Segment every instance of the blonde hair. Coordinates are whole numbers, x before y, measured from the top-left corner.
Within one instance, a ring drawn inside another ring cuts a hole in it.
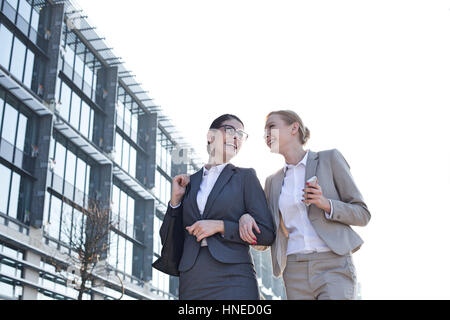
[[[266,118],[267,120],[270,116],[275,115],[279,115],[287,125],[291,125],[296,122],[299,123],[299,127],[300,139],[301,144],[304,145],[307,143],[310,138],[310,131],[304,124],[302,120],[299,115],[295,112],[290,110],[282,110],[278,111],[274,111],[268,114]]]

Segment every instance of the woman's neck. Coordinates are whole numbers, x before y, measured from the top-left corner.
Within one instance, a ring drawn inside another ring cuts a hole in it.
[[[210,156],[208,162],[205,166],[206,169],[208,170],[215,166],[217,166],[221,165],[225,163],[225,161],[221,161],[212,156]]]
[[[287,147],[285,152],[281,153],[285,159],[286,163],[291,165],[295,165],[299,163],[305,156],[307,152],[304,149],[302,145],[296,143],[291,145]]]

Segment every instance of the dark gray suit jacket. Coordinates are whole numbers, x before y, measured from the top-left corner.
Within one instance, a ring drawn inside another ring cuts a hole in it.
[[[223,263],[252,263],[249,244],[241,240],[239,232],[239,220],[242,215],[248,213],[254,218],[260,229],[261,234],[255,233],[258,245],[271,246],[275,238],[275,231],[273,217],[268,207],[264,192],[254,169],[239,168],[229,163],[221,173],[208,198],[203,215],[200,215],[196,200],[202,179],[203,169],[192,175],[180,207],[173,209],[168,205],[166,217],[182,214],[184,231],[184,245],[182,257],[179,266],[179,271],[183,272],[189,270],[194,264],[199,253],[200,245],[195,236],[189,234],[185,228],[200,220],[224,220],[225,232],[223,238],[219,233],[207,238],[208,248],[212,256],[217,260]],[[169,219],[165,217],[160,232],[161,238],[165,239],[166,226]]]

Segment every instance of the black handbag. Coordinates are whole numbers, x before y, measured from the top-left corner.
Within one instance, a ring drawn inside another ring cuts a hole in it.
[[[164,219],[161,229],[167,228],[166,238],[161,240],[163,245],[161,252],[161,257],[151,265],[156,269],[167,274],[178,277],[179,275],[178,267],[182,256],[184,243],[184,234],[182,214],[182,205],[179,209],[173,209],[169,208]],[[175,210],[180,212],[174,212]]]

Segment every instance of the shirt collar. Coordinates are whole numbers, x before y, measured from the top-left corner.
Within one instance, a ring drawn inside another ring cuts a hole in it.
[[[217,174],[220,174],[223,170],[228,164],[229,163],[223,163],[225,164],[217,165],[212,167],[208,170],[207,168],[206,170],[206,164],[203,168],[203,176],[207,176],[209,173],[210,172],[217,172]]]
[[[308,157],[309,153],[309,149],[301,161],[297,164],[296,165],[292,165],[285,163],[285,165],[283,169],[285,174],[288,169],[296,168],[303,164],[306,167]]]

